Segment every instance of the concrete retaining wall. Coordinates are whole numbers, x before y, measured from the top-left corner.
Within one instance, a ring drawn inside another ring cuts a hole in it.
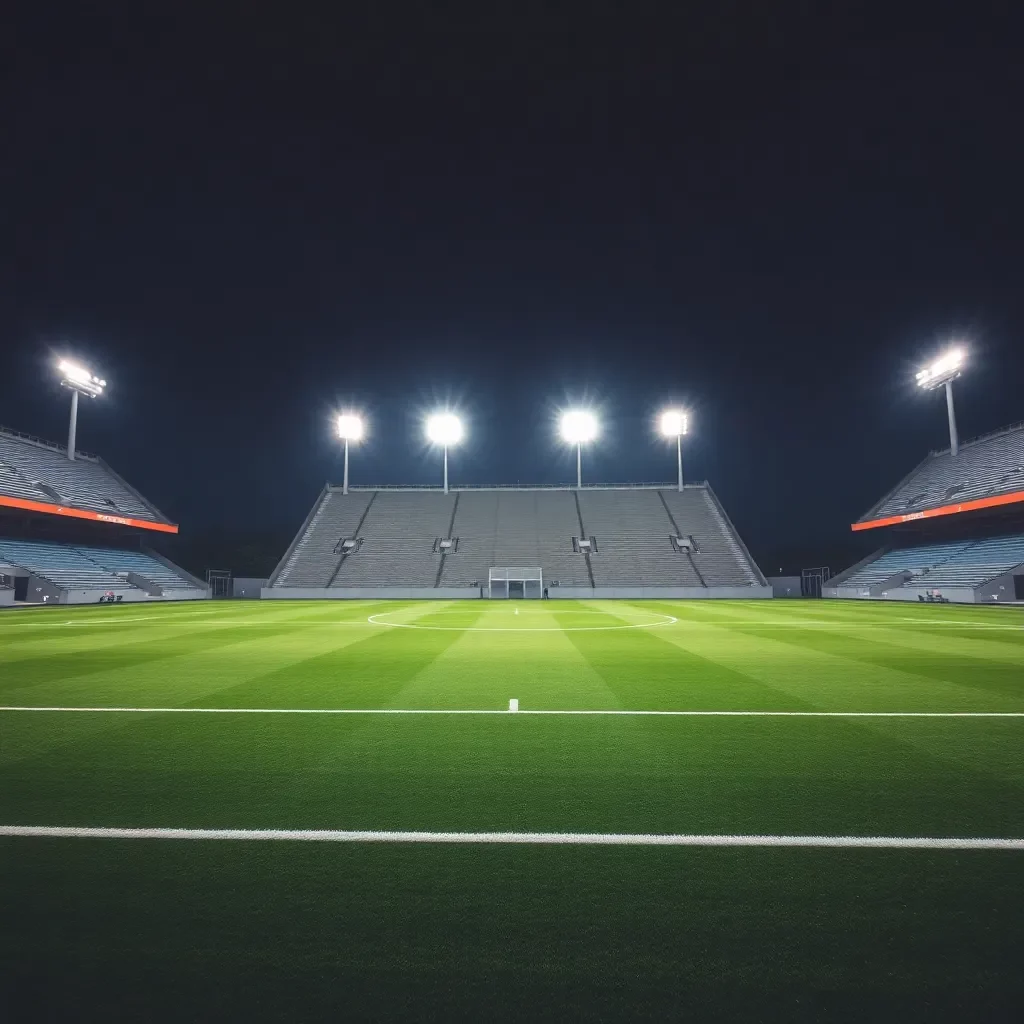
[[[751,587],[685,588],[657,587],[549,587],[549,595],[551,599],[750,599],[772,598],[771,587]],[[462,599],[480,599],[480,588],[405,588],[399,587],[359,588],[275,588],[262,588],[260,596],[264,599],[357,599],[368,600],[391,599],[432,599],[439,600]]]
[[[427,599],[443,600],[458,599],[477,599],[481,596],[479,587],[465,588],[402,587],[352,588],[341,587],[319,588],[264,587],[260,593],[261,599],[350,599],[365,600],[398,599],[404,600]]]

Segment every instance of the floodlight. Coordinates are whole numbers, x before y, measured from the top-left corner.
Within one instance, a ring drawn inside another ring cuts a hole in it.
[[[961,348],[957,347],[950,350],[937,359],[933,363],[916,374],[917,384],[921,387],[930,389],[939,387],[959,376],[967,353]]]
[[[576,410],[568,410],[561,415],[560,422],[560,432],[563,439],[568,443],[578,445],[592,441],[598,436],[598,422],[596,416],[588,410],[578,409]]]
[[[426,433],[428,438],[432,443],[446,447],[456,445],[463,439],[463,425],[459,417],[452,413],[445,412],[431,415],[426,421]]]
[[[599,430],[597,418],[593,412],[585,409],[571,409],[563,412],[560,417],[559,428],[561,436],[565,442],[576,446],[577,452],[577,488],[582,487],[582,445],[591,441],[597,437]]]
[[[664,437],[678,437],[688,432],[688,414],[678,409],[669,409],[662,412],[659,422],[660,431]]]
[[[677,445],[677,486],[679,491],[683,491],[683,479],[681,445],[681,437],[688,433],[689,420],[688,413],[682,410],[670,408],[663,411],[659,418],[659,428],[662,435],[668,438],[675,438]]]
[[[102,395],[107,382],[80,365],[69,360],[61,359],[57,367],[62,376],[61,385],[71,390],[72,394],[68,439],[67,455],[69,460],[75,460],[78,405],[79,394],[92,398]]]
[[[359,442],[364,436],[364,423],[362,417],[354,413],[342,413],[337,416],[337,432],[344,442],[344,461],[343,494],[348,495],[349,469],[349,442]]]
[[[426,422],[426,434],[428,439],[432,444],[443,446],[443,487],[445,495],[449,492],[448,479],[448,446],[456,445],[462,440],[464,432],[462,421],[456,414],[449,412],[439,412],[429,416]]]
[[[362,439],[364,434],[364,423],[362,419],[359,415],[352,413],[342,413],[337,418],[337,427],[339,436],[347,441],[358,441]]]
[[[917,385],[929,391],[944,386],[946,394],[951,456],[958,456],[959,446],[953,397],[952,382],[959,377],[966,358],[965,350],[958,346],[949,350],[931,364],[916,374]]]
[[[62,375],[62,385],[90,397],[96,397],[101,395],[107,382],[94,375],[88,370],[80,365],[67,360],[60,360],[58,368]]]

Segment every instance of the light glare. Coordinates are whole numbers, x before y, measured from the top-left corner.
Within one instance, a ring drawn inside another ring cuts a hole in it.
[[[591,411],[578,409],[565,411],[560,418],[560,434],[567,443],[574,444],[581,444],[589,442],[595,439],[598,433],[598,424],[596,416]]]
[[[361,440],[364,434],[364,423],[362,419],[359,415],[351,413],[343,413],[338,416],[337,421],[337,427],[339,436],[343,439],[351,441],[357,441]]]
[[[60,359],[57,367],[62,375],[62,384],[87,396],[95,397],[101,394],[106,385],[106,381],[94,375],[85,367],[66,359]]]
[[[431,415],[426,421],[426,434],[429,441],[435,444],[447,447],[457,444],[463,439],[463,425],[459,417],[453,413],[445,412]]]
[[[930,365],[917,373],[916,378],[918,385],[925,388],[939,385],[958,376],[964,362],[966,354],[963,348],[958,347],[950,350],[936,360]]]
[[[688,433],[688,414],[680,410],[670,409],[662,413],[660,419],[660,431],[664,437],[677,437]]]

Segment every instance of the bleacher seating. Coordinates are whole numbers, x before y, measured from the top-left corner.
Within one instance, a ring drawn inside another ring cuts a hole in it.
[[[485,584],[492,566],[541,566],[546,584],[570,587],[653,586],[697,587],[764,586],[764,581],[709,488],[695,484],[680,492],[653,488],[521,489],[461,489],[446,495],[436,490],[353,490],[327,489],[271,580],[271,588],[417,587],[470,587]],[[692,536],[698,548],[691,555],[674,550],[671,536]],[[588,558],[574,549],[573,538],[596,538],[596,551]],[[458,547],[442,557],[436,542],[451,535]],[[361,542],[349,555],[338,546],[346,538]]]
[[[0,558],[23,568],[63,589],[72,590],[129,591],[137,589],[123,577],[117,575],[69,545],[39,541],[11,540],[0,538]]]
[[[433,551],[435,539],[447,536],[457,495],[426,491],[382,491],[377,492],[360,532],[363,542],[358,551],[344,559],[331,585],[336,587],[397,586],[434,587],[442,555]]]
[[[764,578],[740,541],[738,535],[725,515],[712,491],[706,486],[688,486],[682,491],[664,489],[662,493],[681,534],[693,535],[699,550],[692,556],[694,565],[708,586],[751,586],[764,585]]]
[[[358,526],[376,493],[365,491],[351,491],[347,496],[339,489],[329,489],[324,492],[310,521],[286,558],[284,566],[276,576],[277,586],[326,588],[337,568],[342,556],[340,551],[335,550],[342,539],[354,537]]]
[[[128,573],[136,574],[165,592],[195,592],[205,590],[185,574],[154,557],[143,552],[54,542],[0,538],[0,560],[19,566],[63,589],[78,590],[124,591],[140,589],[126,579]]]
[[[592,558],[595,584],[609,586],[632,586],[640,578],[649,586],[700,587],[704,585],[689,555],[674,550],[670,538],[676,531],[660,492],[656,490],[608,490],[582,490],[580,500],[587,535],[595,537],[598,551]]]
[[[453,532],[459,539],[459,550],[446,558],[442,580],[442,586],[467,586],[478,582],[486,584],[490,567],[509,566],[540,566],[546,583],[568,586],[591,586],[585,557],[573,550],[572,539],[581,533],[573,491],[564,490],[508,490],[461,491]]]
[[[54,504],[89,510],[108,515],[165,523],[166,519],[120,479],[100,459],[79,453],[74,460],[69,460],[63,448],[0,430],[0,494],[47,504]]]
[[[76,550],[85,557],[115,573],[133,573],[154,584],[163,591],[199,590],[195,583],[163,562],[143,552],[110,548],[77,546]]]
[[[901,572],[909,572],[913,575],[917,576],[939,565],[964,550],[969,545],[968,541],[897,548],[884,553],[880,557],[865,565],[845,579],[839,578],[837,586],[869,587],[878,584]]]
[[[872,587],[903,572],[911,574],[902,585],[911,588],[976,587],[1013,569],[1024,562],[1024,534],[973,540],[920,545],[889,550],[845,578],[837,577],[834,585],[840,587]]]
[[[931,454],[903,481],[858,521],[867,522],[888,517],[908,515],[926,510],[1015,492],[1024,491],[1024,427],[1017,427],[963,444],[955,458],[948,450]]]
[[[1024,535],[1014,535],[980,540],[971,544],[916,580],[915,584],[933,588],[950,587],[976,587],[1007,572],[1024,563]]]

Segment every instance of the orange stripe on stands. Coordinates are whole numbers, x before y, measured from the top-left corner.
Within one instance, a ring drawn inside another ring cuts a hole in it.
[[[886,517],[870,521],[851,524],[852,531],[859,531],[925,519],[1017,503],[1024,502],[1024,490],[1002,495],[973,500],[957,504],[943,506],[918,512]]]
[[[89,510],[74,508],[13,497],[0,494],[0,506],[15,508],[30,511],[128,526],[159,532],[178,534],[179,530],[177,525],[122,516],[110,515]]]

